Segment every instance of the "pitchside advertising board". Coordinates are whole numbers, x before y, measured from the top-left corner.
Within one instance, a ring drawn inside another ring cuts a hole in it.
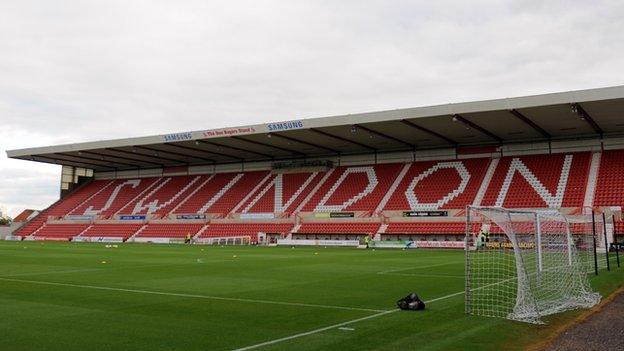
[[[403,240],[390,240],[388,241],[371,241],[369,244],[370,247],[377,248],[401,248],[399,249],[407,248],[411,249],[418,248],[433,248],[456,249],[464,249],[464,241],[412,241],[412,245],[406,245],[411,241]]]
[[[448,216],[448,211],[404,211],[403,213],[403,217],[444,217]]]
[[[182,244],[184,243],[184,239],[174,238],[168,238],[148,237],[140,237],[132,239],[132,242],[143,243],[168,244]]]
[[[146,218],[146,216],[144,215],[123,215],[118,217],[120,218],[118,219],[123,220],[145,220]]]
[[[176,215],[176,219],[187,220],[193,220],[202,219],[206,219],[206,215],[204,214],[183,214],[181,215]]]
[[[356,247],[360,245],[360,242],[357,240],[318,240],[302,239],[298,240],[284,239],[277,239],[277,245],[304,246],[345,246]]]
[[[77,242],[88,242],[115,243],[122,243],[124,238],[120,237],[76,237],[72,239],[72,241]]]
[[[70,220],[91,220],[96,216],[92,215],[67,215],[66,214],[65,219]]]
[[[318,213],[315,213],[314,216],[316,218],[351,218],[355,217],[355,213],[353,212],[322,212]]]
[[[275,214],[271,212],[272,213],[244,213],[240,214],[240,219],[273,219],[275,218]]]

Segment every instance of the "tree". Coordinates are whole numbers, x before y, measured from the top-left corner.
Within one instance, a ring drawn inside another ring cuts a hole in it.
[[[6,216],[7,217],[0,217],[0,225],[10,225],[12,223],[12,219],[10,217]]]

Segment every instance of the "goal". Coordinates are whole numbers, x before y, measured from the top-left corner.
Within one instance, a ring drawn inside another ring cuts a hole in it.
[[[469,206],[467,210],[467,221],[465,243],[465,282],[466,286],[465,301],[466,313],[481,316],[497,317],[532,323],[543,323],[542,317],[567,310],[594,306],[600,299],[600,295],[591,291],[587,275],[589,267],[588,258],[589,253],[594,251],[591,231],[583,230],[583,234],[574,237],[571,231],[572,227],[564,215],[555,210],[544,210],[528,211],[489,207],[475,207]]]

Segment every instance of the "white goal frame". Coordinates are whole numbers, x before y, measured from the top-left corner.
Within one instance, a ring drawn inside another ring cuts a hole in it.
[[[543,323],[542,317],[567,310],[594,306],[600,299],[600,295],[591,291],[588,278],[588,257],[593,257],[593,247],[590,233],[582,234],[586,237],[573,237],[571,230],[571,224],[566,217],[556,210],[551,209],[537,210],[519,210],[496,207],[468,206],[465,242],[465,305],[466,313],[480,316],[497,317],[532,323]],[[578,254],[581,250],[588,255]]]

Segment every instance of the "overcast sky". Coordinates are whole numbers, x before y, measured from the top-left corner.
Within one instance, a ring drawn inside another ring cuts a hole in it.
[[[4,150],[63,143],[154,134],[416,106],[619,85],[624,83],[624,1],[349,1],[341,0],[319,1],[206,1],[7,1],[0,1],[0,210],[13,216],[25,208],[44,208],[58,198],[61,167],[7,159]]]

